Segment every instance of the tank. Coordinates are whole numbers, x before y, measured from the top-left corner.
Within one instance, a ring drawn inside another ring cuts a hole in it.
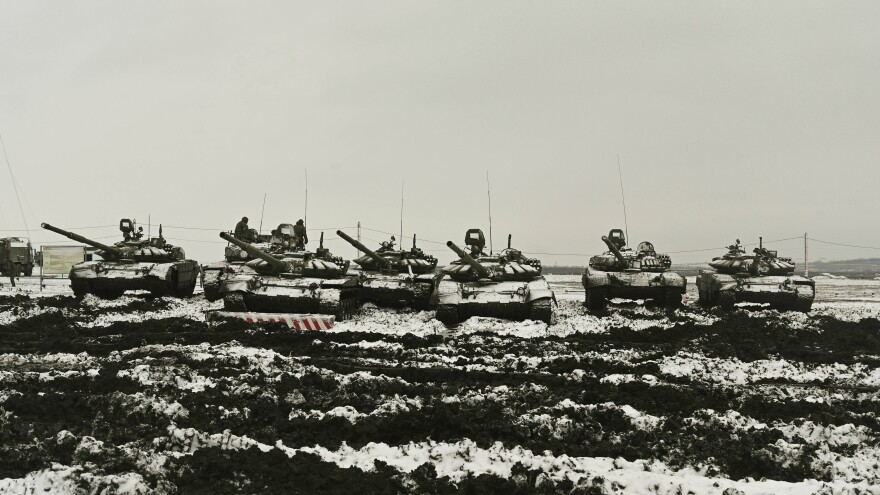
[[[321,245],[316,252],[301,250],[270,254],[225,232],[221,232],[220,237],[248,252],[253,259],[220,280],[219,292],[224,301],[224,310],[232,312],[267,313],[309,313],[333,315],[340,320],[347,318],[357,310],[359,285],[357,277],[347,275],[350,262],[334,256]]]
[[[587,308],[594,310],[601,310],[605,308],[608,300],[613,298],[636,299],[651,299],[654,303],[674,308],[680,306],[686,289],[686,279],[670,270],[671,260],[668,255],[655,252],[652,242],[641,242],[635,251],[627,246],[624,234],[621,229],[612,229],[607,236],[601,236],[608,249],[605,253],[592,257],[582,277]]]
[[[215,301],[222,298],[220,291],[221,280],[241,270],[245,264],[257,259],[246,250],[231,242],[224,248],[224,260],[206,265],[201,266],[202,282],[205,298],[210,301]],[[282,223],[269,234],[258,234],[255,229],[249,229],[247,238],[239,239],[264,252],[270,253],[276,256],[283,256],[287,252],[293,252],[295,248],[293,241],[293,224]]]
[[[794,274],[795,263],[791,258],[779,257],[777,251],[763,248],[762,239],[751,255],[747,255],[738,238],[735,244],[728,246],[728,252],[722,256],[714,258],[709,262],[710,270],[700,270],[696,279],[700,303],[708,307],[719,306],[725,309],[732,309],[737,302],[769,304],[773,309],[809,312],[815,297],[815,281]]]
[[[91,293],[99,297],[111,299],[121,296],[126,290],[146,290],[157,296],[187,297],[192,295],[199,273],[199,266],[196,261],[187,259],[182,248],[168,244],[162,235],[162,226],[159,227],[159,238],[143,239],[142,228],[135,231],[134,221],[123,219],[119,221],[124,240],[111,245],[107,245],[45,223],[41,224],[43,228],[98,249],[101,260],[89,261],[76,264],[71,269],[69,276],[74,294],[80,296]]]
[[[555,303],[555,296],[541,273],[542,269],[540,260],[526,257],[518,250],[511,248],[508,235],[508,247],[496,255],[483,253],[485,239],[481,229],[469,229],[465,237],[465,244],[471,248],[471,253],[466,252],[450,241],[446,245],[460,257],[442,270],[442,277],[436,286],[432,301],[437,307],[436,318],[446,325],[454,325],[472,316],[486,316],[517,320],[532,319],[550,324],[552,315],[551,303]]]
[[[0,238],[0,276],[20,275],[31,276],[33,272],[33,268],[35,263],[33,250],[29,239],[17,237]]]
[[[368,248],[339,229],[337,235],[365,254],[352,261],[359,266],[358,273],[361,280],[360,302],[371,302],[379,306],[396,307],[409,307],[420,310],[428,309],[437,277],[434,273],[437,265],[437,259],[424,253],[416,244],[415,235],[411,250],[395,249],[394,238],[389,242],[383,242],[381,247],[374,251]]]

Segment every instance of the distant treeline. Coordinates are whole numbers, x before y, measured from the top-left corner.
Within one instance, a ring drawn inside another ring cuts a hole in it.
[[[866,258],[862,259],[831,261],[815,261],[810,263],[809,267],[811,276],[827,273],[834,275],[839,275],[859,279],[874,279],[880,272],[880,258]],[[582,274],[586,266],[551,265],[544,265],[543,272],[549,274]],[[695,276],[699,270],[708,268],[707,264],[673,264],[672,270],[684,276]],[[802,261],[796,260],[797,265],[796,274],[804,275],[804,267]]]

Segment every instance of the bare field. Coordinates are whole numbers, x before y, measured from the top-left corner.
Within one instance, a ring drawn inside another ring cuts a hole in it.
[[[590,314],[582,306],[583,293],[578,276],[548,276],[559,299],[554,325],[473,318],[451,332],[435,321],[431,312],[385,311],[366,306],[358,317],[324,333],[295,333],[280,327],[253,329],[240,324],[205,325],[202,312],[219,306],[198,296],[186,301],[129,294],[116,301],[71,298],[64,280],[49,280],[41,296],[35,279],[24,279],[18,288],[0,287],[0,493],[282,493],[582,493],[849,494],[880,493],[880,401],[880,301],[878,281],[819,280],[815,308],[809,315],[763,310],[709,311],[691,304],[674,312],[652,310],[637,303],[620,304],[603,314]]]

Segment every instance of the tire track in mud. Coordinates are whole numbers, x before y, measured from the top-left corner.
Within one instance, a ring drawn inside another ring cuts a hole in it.
[[[793,329],[783,317],[734,314],[705,325],[672,315],[673,327],[615,327],[606,332],[532,338],[475,333],[448,337],[351,332],[309,334],[273,327],[257,331],[235,322],[212,326],[185,317],[112,324],[90,329],[78,325],[114,308],[78,308],[63,300],[43,302],[50,310],[0,326],[0,352],[5,353],[0,381],[0,458],[4,461],[0,477],[20,478],[56,462],[63,465],[92,465],[102,475],[136,472],[150,489],[189,492],[213,480],[222,491],[278,490],[296,483],[304,490],[422,491],[444,493],[502,488],[530,492],[539,490],[605,493],[608,483],[554,481],[524,466],[507,478],[483,473],[457,481],[438,475],[430,462],[408,474],[379,461],[372,472],[343,467],[306,452],[290,456],[278,450],[195,448],[186,456],[171,455],[184,447],[169,441],[170,429],[185,428],[209,434],[230,431],[271,446],[281,441],[286,447],[362,448],[374,441],[396,445],[428,440],[453,443],[467,438],[484,449],[495,443],[565,456],[658,460],[673,468],[708,465],[708,474],[799,481],[808,478],[830,480],[840,475],[816,460],[823,451],[847,457],[876,444],[878,406],[869,390],[829,382],[799,383],[797,377],[747,385],[726,385],[663,373],[659,363],[682,352],[747,363],[783,359],[816,366],[830,363],[874,365],[880,350],[880,327],[876,319],[850,323],[821,316]],[[816,431],[849,424],[869,433],[857,443],[808,442],[788,430]],[[747,428],[713,419],[729,410],[766,426]],[[142,299],[134,302],[140,312],[161,309],[164,301]],[[46,353],[86,354],[82,362],[47,359]]]

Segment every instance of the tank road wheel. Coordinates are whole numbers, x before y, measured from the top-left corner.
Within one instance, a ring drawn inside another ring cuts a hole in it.
[[[551,300],[536,300],[531,303],[530,310],[529,319],[536,321],[540,321],[550,325],[552,316],[551,304]]]
[[[454,305],[442,304],[437,307],[435,318],[446,326],[453,326],[459,324],[459,319],[458,308]]]
[[[726,291],[722,291],[718,294],[717,299],[718,305],[725,310],[733,310],[736,302],[736,297],[732,292]]]
[[[247,311],[247,307],[245,303],[243,295],[238,293],[233,293],[225,296],[224,299],[224,309],[228,311],[232,311],[241,312]]]
[[[669,309],[677,309],[682,307],[683,292],[677,289],[670,289],[665,289],[664,298],[664,306]]]
[[[586,305],[588,309],[595,311],[601,311],[605,310],[607,305],[606,290],[601,288],[586,289]]]

